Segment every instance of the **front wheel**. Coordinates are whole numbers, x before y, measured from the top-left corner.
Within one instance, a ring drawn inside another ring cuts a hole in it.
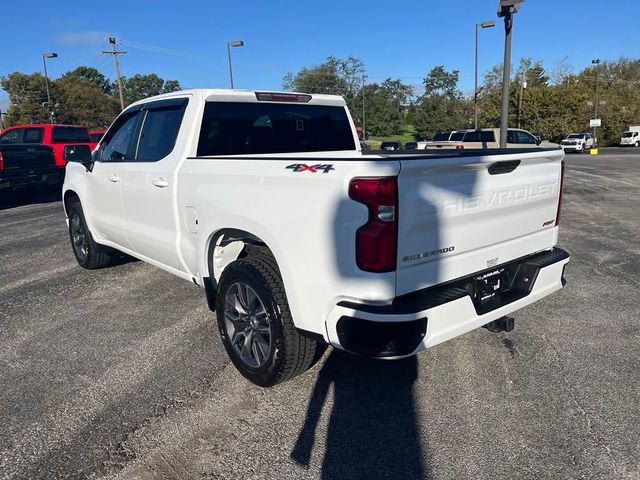
[[[91,234],[88,228],[81,206],[79,202],[74,202],[69,207],[68,217],[69,219],[69,235],[74,254],[79,265],[86,269],[95,269],[107,267],[112,262],[107,248],[96,243]]]
[[[635,145],[636,149],[638,147],[640,147],[640,141],[636,141],[634,145]]]
[[[224,271],[221,277],[216,299],[216,311],[217,321],[223,343],[231,360],[240,373],[256,385],[268,387],[290,379],[304,372],[312,366],[319,357],[318,352],[324,350],[315,341],[299,334],[294,325],[291,315],[280,275],[274,263],[259,256],[238,260],[230,264]]]

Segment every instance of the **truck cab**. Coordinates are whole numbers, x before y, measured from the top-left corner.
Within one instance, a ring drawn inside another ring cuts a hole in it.
[[[627,147],[631,146],[636,147],[640,147],[640,125],[630,125],[629,130],[623,133],[620,142],[620,147]]]

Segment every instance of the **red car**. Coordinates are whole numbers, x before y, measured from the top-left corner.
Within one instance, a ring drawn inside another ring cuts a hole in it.
[[[74,146],[81,145],[88,145],[92,151],[97,144],[91,140],[87,127],[72,125],[44,124],[29,124],[9,127],[3,131],[0,137],[0,144],[8,145],[13,144],[34,144],[45,145],[49,147],[53,150],[55,166],[60,169],[64,169],[67,162],[66,158],[68,151],[72,151]]]

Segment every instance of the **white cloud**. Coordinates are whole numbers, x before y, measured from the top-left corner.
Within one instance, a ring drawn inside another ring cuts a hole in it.
[[[97,31],[87,31],[83,32],[67,32],[57,36],[57,42],[67,45],[96,44],[104,43],[109,35],[107,32]]]

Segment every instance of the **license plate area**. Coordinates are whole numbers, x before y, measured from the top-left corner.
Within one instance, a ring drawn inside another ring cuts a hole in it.
[[[494,300],[502,292],[506,290],[504,278],[505,268],[501,268],[496,270],[479,275],[473,278],[473,287],[474,292],[473,297],[474,302],[481,305]]]

